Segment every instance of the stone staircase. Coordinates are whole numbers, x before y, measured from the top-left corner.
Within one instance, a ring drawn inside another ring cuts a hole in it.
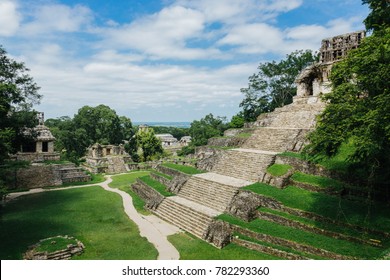
[[[250,182],[229,177],[213,173],[206,173],[204,174],[194,175],[187,181],[178,194],[178,196],[201,204],[221,212],[224,212],[227,206],[233,197],[238,191],[239,188],[250,184]]]
[[[289,150],[293,151],[300,149],[304,141],[304,137],[309,130],[307,129],[289,128],[267,127],[261,127],[257,129],[252,135],[242,146],[242,148],[249,149],[256,149],[270,151],[279,152],[283,152]]]
[[[79,167],[77,167],[73,164],[67,164],[65,165],[59,165],[58,169],[57,170],[62,181],[62,183],[84,182],[87,182],[91,180],[91,177],[83,171],[83,169]]]
[[[184,198],[177,196],[165,198],[155,211],[155,215],[156,214],[168,222],[169,222],[190,233],[199,238],[203,238],[203,237],[207,230],[214,217],[222,213],[203,205]]]
[[[212,172],[227,176],[244,180],[252,182],[257,182],[259,179],[259,177],[266,168],[274,163],[276,152],[271,152],[252,149],[234,149],[225,151],[219,161],[213,166]]]
[[[293,103],[280,108],[276,108],[273,112],[260,115],[258,119],[255,123],[255,126],[259,127],[270,126],[268,127],[290,128],[311,129],[315,126],[316,120],[316,116],[322,112],[325,105],[322,103],[309,104],[305,103]]]
[[[299,151],[303,145],[305,136],[312,127],[315,121],[315,116],[322,110],[323,106],[316,104],[297,103],[286,106],[267,114],[263,114],[255,124],[255,130],[251,137],[238,149],[227,150],[220,153],[217,160],[212,165],[211,172],[191,176],[178,192],[177,196],[165,198],[153,212],[165,220],[200,238],[205,239],[212,223],[214,218],[224,212],[241,187],[257,182],[269,166],[275,162],[276,154],[286,151]]]

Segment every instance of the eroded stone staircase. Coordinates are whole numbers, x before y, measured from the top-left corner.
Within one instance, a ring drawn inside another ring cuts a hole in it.
[[[59,165],[56,169],[63,183],[85,182],[87,182],[91,180],[91,179],[90,175],[86,174],[82,168],[78,167],[77,167],[73,164],[62,164],[64,165]]]
[[[157,215],[188,232],[202,239],[214,218],[224,212],[240,188],[258,181],[268,167],[274,163],[276,154],[285,151],[298,151],[302,148],[305,136],[315,122],[315,116],[322,111],[323,105],[315,104],[306,104],[297,102],[276,110],[274,112],[261,115],[255,125],[256,129],[252,136],[247,140],[241,148],[224,151],[209,173],[192,176],[182,187],[177,196],[165,198],[155,211]]]

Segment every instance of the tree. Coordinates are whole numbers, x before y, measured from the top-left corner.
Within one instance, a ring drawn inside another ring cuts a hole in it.
[[[19,148],[21,143],[29,137],[24,132],[29,128],[33,128],[37,123],[36,113],[32,109],[32,105],[38,103],[41,97],[38,93],[39,88],[34,81],[32,77],[28,75],[29,69],[25,67],[24,63],[18,62],[8,57],[5,50],[0,44],[0,170],[0,199],[6,194],[5,187],[7,179],[7,173],[8,165],[5,164],[8,158],[10,153],[14,153]],[[16,168],[17,164],[12,165]]]
[[[162,154],[164,150],[163,150],[161,142],[155,135],[153,129],[149,128],[144,130],[139,130],[136,134],[137,145],[142,151],[142,157],[141,157],[143,161],[148,161],[153,159],[153,158]]]
[[[371,30],[376,31],[386,27],[386,26],[390,26],[390,1],[388,0],[362,0],[363,4],[368,4],[371,11],[370,13],[364,21],[367,30]]]
[[[28,128],[32,128],[37,124],[36,113],[32,109],[32,104],[38,104],[41,97],[38,93],[39,88],[31,76],[28,75],[29,69],[25,67],[24,63],[18,62],[8,57],[6,52],[0,44],[0,163],[8,158],[8,154],[16,151],[20,144],[27,136],[24,132]]]
[[[232,128],[242,128],[244,126],[245,122],[245,120],[242,112],[239,113],[233,116],[229,124],[229,127]]]
[[[86,138],[90,140],[90,145],[97,142],[103,144],[118,144],[122,142],[124,138],[123,131],[121,125],[130,126],[130,130],[131,128],[131,122],[126,124],[122,123],[119,117],[114,110],[109,107],[105,105],[99,105],[95,107],[86,106],[82,107],[74,117],[74,121],[75,127],[84,129],[86,132]]]
[[[332,92],[324,97],[328,105],[320,117],[316,129],[309,137],[311,144],[306,147],[306,153],[315,158],[332,157],[339,151],[341,144],[349,140],[353,142],[355,150],[348,160],[353,166],[353,176],[356,176],[358,170],[367,185],[375,188],[386,186],[390,180],[390,90],[389,86],[390,76],[390,26],[382,29],[375,30],[372,36],[366,38],[357,50],[351,51],[345,59],[334,66],[331,74]]]
[[[299,73],[306,67],[311,64],[318,61],[318,56],[310,50],[303,51],[301,50],[293,52],[287,56],[285,60],[260,63],[258,67],[259,72],[249,77],[249,83],[247,88],[242,88],[241,91],[244,95],[244,100],[239,104],[242,109],[242,114],[246,122],[251,122],[256,120],[256,119],[261,113],[273,111],[274,109],[291,103],[293,97],[296,93],[296,87],[294,82]]]
[[[228,125],[226,121],[226,117],[214,117],[213,114],[209,114],[200,120],[201,121],[196,120],[192,122],[189,131],[192,138],[191,144],[197,146],[206,145],[209,138],[223,135],[224,130],[228,129]]]
[[[126,140],[132,139],[134,135],[134,131],[131,120],[124,116],[118,116],[114,110],[105,105],[100,105],[96,107],[85,106],[79,109],[78,114],[75,115],[73,119],[67,116],[62,117],[55,119],[48,119],[45,123],[51,130],[52,134],[57,138],[55,145],[57,151],[64,151],[65,159],[70,160],[76,163],[85,155],[87,147],[95,143],[108,144],[119,144]]]

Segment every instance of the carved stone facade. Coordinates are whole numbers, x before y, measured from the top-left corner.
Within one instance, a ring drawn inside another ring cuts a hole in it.
[[[331,90],[329,76],[334,63],[343,59],[348,53],[350,51],[357,48],[361,44],[362,40],[366,36],[365,31],[356,31],[358,32],[349,33],[328,38],[322,40],[320,51],[320,62],[309,66],[302,71],[296,79],[297,89],[297,95],[294,99],[294,102],[307,97],[307,103],[315,103],[320,102],[320,95],[329,93]]]
[[[132,161],[131,157],[125,150],[123,145],[116,146],[114,145],[101,145],[97,143],[88,148],[88,152],[86,158],[86,162],[84,165],[84,167],[93,173],[120,173],[129,171],[128,162]]]
[[[26,132],[37,134],[33,142],[25,143],[21,145],[20,150],[15,156],[17,160],[25,160],[33,162],[41,162],[47,160],[60,160],[60,155],[54,151],[54,143],[56,139],[52,134],[49,128],[44,125],[44,113],[40,112],[37,116],[39,124],[34,128],[33,127],[32,132]]]

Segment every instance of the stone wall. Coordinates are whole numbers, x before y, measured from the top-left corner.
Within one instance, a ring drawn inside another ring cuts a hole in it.
[[[232,228],[230,224],[223,221],[215,220],[209,226],[203,237],[203,239],[210,243],[219,248],[222,248],[229,244],[231,241],[232,232]]]
[[[220,137],[218,138],[210,138],[208,141],[208,146],[221,147],[239,147],[245,143],[248,138],[238,137],[232,137],[224,138]]]
[[[62,184],[61,175],[54,166],[50,165],[32,165],[26,168],[22,168],[18,170],[16,175],[17,179],[16,183],[17,187],[22,189],[25,188],[31,189],[35,188],[39,188],[49,186],[56,186]]]
[[[261,206],[273,209],[282,209],[282,204],[276,200],[268,197],[253,193],[254,192],[244,190],[240,190],[233,198],[226,210],[227,213],[234,216],[246,221],[250,221],[257,217],[257,209]]]
[[[190,177],[190,175],[188,175],[177,170],[160,165],[155,169],[160,172],[173,177],[174,178],[167,183],[168,191],[173,193],[176,194],[180,191],[181,187],[185,184]]]
[[[228,137],[232,137],[236,136],[241,133],[250,133],[254,132],[254,129],[252,128],[238,128],[236,129],[229,129],[225,131],[224,132],[224,136]]]
[[[150,173],[151,178],[155,180],[156,181],[157,181],[166,186],[169,186],[170,182],[171,184],[171,180],[169,180],[169,179],[152,172],[153,173]]]
[[[197,160],[196,166],[197,168],[202,170],[211,171],[216,163],[218,162],[222,155],[223,151],[223,150],[212,148],[207,146],[203,146],[201,147],[197,147],[195,151],[195,157]]]
[[[294,254],[263,245],[256,243],[236,238],[231,242],[233,243],[243,247],[249,248],[249,249],[261,252],[279,257],[283,259],[292,260],[307,260],[308,258]]]
[[[149,209],[155,210],[158,206],[164,199],[164,196],[163,196],[157,191],[142,181],[138,179],[137,179],[136,183],[132,184],[132,189],[141,199],[145,201],[145,207]]]
[[[379,245],[378,243],[372,242],[369,240],[365,240],[351,236],[348,236],[340,233],[334,232],[329,231],[305,224],[292,220],[276,215],[270,213],[257,211],[258,217],[263,220],[269,221],[286,226],[314,233],[319,234],[337,239],[340,239],[354,242],[362,244],[367,244],[378,247]]]
[[[233,227],[233,231],[246,236],[260,241],[269,243],[281,246],[286,247],[302,252],[319,256],[324,258],[331,259],[341,260],[346,259],[354,259],[351,257],[345,256],[331,252],[318,248],[313,247],[308,245],[296,243],[296,242],[284,239],[277,237],[264,234],[251,231],[234,225]]]

